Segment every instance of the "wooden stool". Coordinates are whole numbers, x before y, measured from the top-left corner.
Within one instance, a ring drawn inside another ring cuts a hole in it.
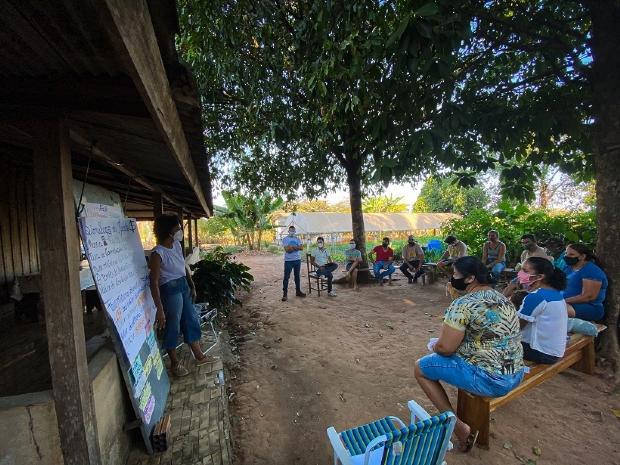
[[[423,285],[426,285],[426,281],[428,277],[428,280],[429,284],[434,284],[437,280],[436,268],[436,264],[426,264],[422,265],[423,270],[424,268],[425,273],[421,275],[422,279]]]

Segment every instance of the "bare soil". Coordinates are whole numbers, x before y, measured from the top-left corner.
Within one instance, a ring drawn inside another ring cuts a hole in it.
[[[228,388],[236,465],[309,465],[333,463],[332,450],[325,431],[331,425],[339,431],[392,414],[408,422],[407,400],[414,399],[432,414],[437,413],[413,378],[413,362],[428,353],[426,346],[430,337],[439,336],[443,312],[450,302],[444,291],[443,281],[433,285],[409,284],[397,269],[393,286],[362,285],[359,293],[338,284],[334,287],[337,297],[313,293],[304,298],[294,297],[294,284],[290,283],[288,302],[281,302],[283,257],[254,255],[237,258],[250,267],[255,279],[251,293],[243,296],[244,306],[229,315],[229,329],[237,362],[230,365]],[[567,370],[492,413],[490,450],[475,448],[468,454],[449,452],[446,458],[449,464],[521,464],[531,460],[537,464],[620,464],[620,419],[614,416],[611,409],[620,409],[620,392],[609,383],[609,369],[598,368],[595,377]],[[307,273],[302,263],[302,290],[308,291]],[[456,389],[446,386],[451,400],[456,407]],[[540,456],[533,454],[534,445],[542,452]],[[334,274],[343,277],[342,266]]]

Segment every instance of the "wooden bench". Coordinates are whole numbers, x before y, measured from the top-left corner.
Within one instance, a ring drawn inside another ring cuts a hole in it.
[[[496,398],[477,396],[460,389],[458,390],[457,417],[470,426],[472,431],[479,430],[477,444],[488,448],[490,432],[490,415],[493,411],[535,387],[564,370],[570,367],[587,374],[594,375],[595,369],[594,337],[573,333],[567,343],[565,355],[554,364],[550,365],[532,363],[526,361],[526,365],[530,371],[526,373],[521,384],[505,396]],[[603,325],[596,325],[599,333],[607,327]]]

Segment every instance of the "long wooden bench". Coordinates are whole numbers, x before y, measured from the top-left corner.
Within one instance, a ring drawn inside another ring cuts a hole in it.
[[[477,444],[488,448],[490,432],[490,415],[493,411],[561,372],[569,367],[590,375],[594,375],[595,369],[594,337],[573,333],[567,343],[565,355],[554,364],[549,365],[526,362],[526,366],[529,367],[529,373],[526,373],[521,384],[505,396],[496,398],[477,396],[460,389],[458,391],[457,417],[470,426],[472,431],[479,430]],[[596,325],[599,333],[607,327],[603,325]]]

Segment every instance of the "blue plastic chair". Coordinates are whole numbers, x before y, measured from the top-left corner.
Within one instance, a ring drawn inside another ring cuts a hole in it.
[[[389,417],[358,427],[338,433],[333,427],[328,428],[327,433],[334,450],[334,464],[351,465],[441,465],[444,461],[445,453],[452,448],[450,438],[454,428],[456,418],[452,412],[446,412],[432,417],[413,400],[408,402],[408,406],[411,411],[411,424],[407,426],[396,417]]]

